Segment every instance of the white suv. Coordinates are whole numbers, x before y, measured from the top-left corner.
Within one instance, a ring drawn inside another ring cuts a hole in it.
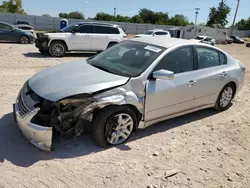
[[[134,37],[147,37],[162,36],[171,37],[171,33],[170,35],[169,31],[164,30],[160,29],[155,29],[153,30],[149,30],[142,34],[138,34]]]
[[[92,22],[86,22],[82,23],[75,23],[68,26],[61,30],[61,32],[53,33],[38,33],[35,42],[36,46],[41,53],[45,53],[49,52],[49,54],[55,57],[60,57],[64,56],[66,52],[73,51],[88,51],[97,52],[102,51],[110,47],[115,44],[120,42],[127,38],[127,36],[121,27],[117,25],[111,24]]]

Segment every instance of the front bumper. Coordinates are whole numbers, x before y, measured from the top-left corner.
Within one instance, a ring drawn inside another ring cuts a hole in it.
[[[33,110],[23,117],[20,115],[18,105],[14,103],[13,108],[14,114],[14,118],[16,121],[23,134],[29,142],[30,142],[34,145],[42,150],[47,151],[51,151],[52,139],[52,127],[45,127],[35,124],[31,123],[32,118],[38,113],[39,109],[40,108],[37,108]]]
[[[37,38],[35,40],[35,45],[39,50],[44,51],[48,51],[49,50],[48,47],[49,40],[44,38],[44,39],[39,38],[41,39]]]

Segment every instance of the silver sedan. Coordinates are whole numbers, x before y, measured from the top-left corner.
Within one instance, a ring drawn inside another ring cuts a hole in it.
[[[142,38],[124,41],[91,58],[62,64],[43,70],[32,77],[26,82],[21,90],[13,107],[16,121],[26,138],[33,144],[41,149],[50,151],[54,134],[63,137],[76,137],[83,133],[84,127],[88,124],[92,125],[93,139],[100,147],[106,147],[123,143],[138,129],[143,129],[158,122],[206,108],[213,108],[221,112],[229,108],[232,100],[243,86],[245,75],[245,66],[225,52],[213,46],[180,39],[168,38]]]

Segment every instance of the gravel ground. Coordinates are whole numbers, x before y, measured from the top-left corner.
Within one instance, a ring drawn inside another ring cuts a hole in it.
[[[250,64],[250,49],[242,45],[233,45],[220,46],[247,66],[246,82],[241,92],[233,102],[233,106],[227,111],[218,114],[210,109],[188,115],[161,123],[135,133],[127,144],[105,150],[98,148],[92,141],[90,135],[85,135],[74,141],[68,141],[59,144],[54,152],[48,153],[40,151],[25,140],[12,117],[12,104],[23,83],[32,75],[44,68],[68,61],[86,57],[91,54],[71,54],[64,58],[52,58],[41,55],[33,45],[0,44],[0,167],[0,187],[85,187],[89,188],[100,187],[141,188],[152,187],[161,188],[165,187],[174,188],[201,188],[205,187],[218,188],[250,188],[250,118],[249,114],[250,106],[249,102],[250,98],[249,92],[250,80],[249,74]]]

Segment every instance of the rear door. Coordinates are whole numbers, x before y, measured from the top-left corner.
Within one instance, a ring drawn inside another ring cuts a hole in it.
[[[96,25],[95,27],[94,25],[94,32],[91,37],[92,37],[92,47],[94,51],[98,51],[105,50],[110,42],[114,42],[119,41],[120,33],[118,29],[118,28],[111,27],[107,26],[100,26]]]
[[[227,62],[226,57],[224,54],[217,50],[209,47],[200,46],[196,46],[197,62],[196,79],[196,83],[194,87],[195,93],[195,107],[199,107],[207,105],[210,105],[215,103],[220,92],[227,82]]]
[[[92,41],[91,34],[93,34],[93,26],[91,25],[81,25],[76,29],[74,33],[72,33],[70,37],[68,42],[71,50],[77,50],[82,51],[87,50],[91,51],[92,49]]]

